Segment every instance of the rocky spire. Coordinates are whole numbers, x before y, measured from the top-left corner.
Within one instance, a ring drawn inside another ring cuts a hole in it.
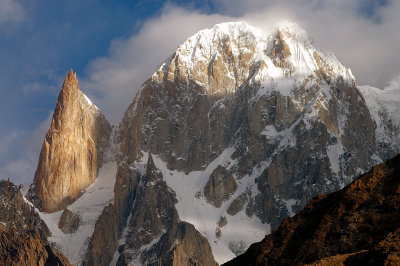
[[[104,142],[107,142],[110,132],[110,126],[103,115],[99,111],[80,90],[76,75],[71,69],[64,81],[62,89],[59,95],[50,128],[47,133],[42,148],[34,180],[34,189],[29,194],[43,211],[50,212],[58,211],[63,209],[79,197],[83,189],[92,184],[96,177],[101,161],[100,155]]]

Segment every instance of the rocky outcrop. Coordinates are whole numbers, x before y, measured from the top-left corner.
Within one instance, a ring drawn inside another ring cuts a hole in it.
[[[67,259],[62,255],[53,249],[46,243],[41,240],[41,239],[25,233],[19,233],[13,230],[6,229],[0,225],[0,265],[36,265],[40,266],[49,265],[70,265]]]
[[[222,202],[229,199],[232,194],[236,191],[237,185],[232,173],[229,173],[226,169],[219,165],[211,174],[209,180],[204,188],[204,195],[208,202],[209,202],[217,208],[221,207]]]
[[[206,239],[195,229],[193,225],[179,221],[178,215],[174,205],[176,202],[175,193],[169,189],[163,178],[161,171],[157,169],[150,154],[145,167],[136,166],[144,172],[136,173],[140,178],[136,191],[128,225],[125,237],[126,241],[118,250],[120,254],[117,265],[126,265],[132,263],[138,263],[148,265],[216,265],[212,253],[211,248]]]
[[[194,227],[194,226],[185,222],[180,222],[175,224],[164,234],[162,236],[156,245],[154,245],[143,255],[147,257],[147,265],[172,265],[176,266],[197,265],[218,265],[213,258],[211,248],[206,238],[201,235]]]
[[[88,247],[87,258],[84,264],[89,266],[96,265],[109,265],[109,264],[118,245],[118,227],[117,216],[113,205],[109,203],[109,205],[105,207],[103,211],[99,217],[96,223],[95,229],[92,236]]]
[[[235,215],[240,211],[241,211],[246,203],[246,195],[244,194],[242,194],[235,198],[229,206],[227,210],[227,213],[230,215]]]
[[[12,183],[8,181],[0,180],[0,223],[3,227],[22,234],[23,233],[34,236],[44,242],[46,242],[51,233],[46,225],[40,217],[35,211],[34,207],[29,205],[24,199],[19,189]]]
[[[301,265],[305,264],[320,265],[330,265],[335,262],[339,265],[388,265],[396,265],[399,261],[400,242],[399,238],[400,226],[400,154],[392,159],[375,167],[369,172],[360,177],[340,191],[323,196],[319,195],[297,215],[283,220],[279,228],[261,242],[252,245],[245,253],[225,265]]]
[[[76,75],[71,70],[64,80],[63,87],[59,95],[50,128],[47,133],[41,150],[37,169],[35,174],[34,185],[27,196],[42,210],[46,212],[52,212],[64,209],[81,195],[83,190],[93,182],[97,175],[98,170],[102,163],[102,152],[109,138],[111,127],[105,118],[97,108],[80,90]]]
[[[157,239],[178,221],[178,216],[174,204],[176,200],[174,195],[168,188],[159,171],[154,165],[151,155],[150,154],[146,167],[146,171],[141,178],[133,206],[131,210],[131,218],[129,222],[129,234],[125,244],[123,247],[122,254],[119,259],[119,265],[124,265],[137,259],[143,263],[147,258],[141,256],[141,248],[150,244]]]
[[[117,172],[116,178],[116,182],[114,186],[114,205],[118,219],[118,223],[119,233],[120,235],[122,230],[127,224],[129,215],[131,213],[134,200],[136,197],[137,190],[139,186],[140,179],[142,175],[139,171],[137,171],[130,169],[126,162],[122,162],[119,166]]]
[[[52,249],[47,241],[47,237],[50,236],[49,230],[45,224],[40,218],[33,208],[29,204],[25,202],[21,193],[15,185],[8,181],[0,181],[0,265],[70,265],[67,259],[56,251]]]
[[[58,226],[58,227],[63,233],[68,234],[74,233],[79,228],[80,218],[78,214],[74,213],[68,209],[65,209],[62,214],[59,221]]]

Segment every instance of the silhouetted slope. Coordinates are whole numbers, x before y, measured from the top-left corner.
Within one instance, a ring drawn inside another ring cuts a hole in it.
[[[298,215],[283,220],[279,228],[261,242],[253,244],[246,252],[224,265],[272,265],[331,264],[335,262],[340,262],[346,265],[373,264],[384,264],[395,265],[400,262],[400,177],[400,154],[394,158],[373,168],[340,191],[325,195],[318,195]]]

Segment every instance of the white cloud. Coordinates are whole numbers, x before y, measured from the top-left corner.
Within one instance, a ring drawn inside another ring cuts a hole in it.
[[[5,179],[9,178],[13,182],[17,184],[32,182],[39,157],[41,147],[43,143],[46,132],[50,126],[53,113],[51,112],[45,120],[34,130],[32,134],[28,132],[20,132],[14,131],[0,141],[0,161],[3,165],[0,165],[0,179]],[[17,153],[14,156],[13,152]]]
[[[12,22],[18,22],[23,20],[25,16],[25,12],[21,5],[14,0],[0,0],[0,27]]]

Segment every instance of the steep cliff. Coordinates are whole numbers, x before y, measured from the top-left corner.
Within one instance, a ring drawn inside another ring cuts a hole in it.
[[[261,242],[254,244],[243,254],[225,265],[299,265],[307,264],[320,265],[359,265],[397,265],[400,261],[400,243],[399,239],[400,225],[400,154],[392,159],[375,167],[370,171],[360,177],[340,191],[325,195],[319,195],[310,202],[298,215],[283,220],[279,228]]]
[[[210,246],[207,240],[195,229],[193,225],[180,221],[176,210],[174,204],[176,202],[175,193],[169,189],[165,181],[163,180],[161,171],[155,166],[152,156],[148,155],[147,163],[136,166],[141,170],[139,183],[127,226],[123,235],[124,241],[120,247],[117,265],[141,264],[146,265],[216,265]],[[143,157],[142,164],[146,161]]]
[[[148,152],[153,153],[156,166],[160,169],[167,184],[176,194],[178,215],[181,220],[192,224],[210,243],[216,260],[221,263],[244,251],[250,243],[260,240],[264,233],[276,228],[284,217],[293,216],[316,194],[334,191],[344,187],[355,176],[380,161],[377,151],[374,123],[363,97],[358,90],[352,73],[331,54],[316,47],[304,31],[295,24],[286,22],[275,28],[262,30],[254,28],[242,22],[218,24],[214,28],[201,31],[188,39],[177,50],[143,85],[126,112],[120,125],[122,162],[134,171],[136,163]],[[222,228],[218,224],[221,217],[225,217],[227,223]],[[248,227],[246,233],[236,229]]]
[[[34,184],[28,196],[40,209],[46,212],[55,212],[63,209],[76,200],[82,193],[85,188],[92,184],[97,175],[99,167],[102,165],[102,154],[110,135],[111,127],[105,118],[98,109],[80,90],[76,75],[71,70],[66,77],[61,91],[59,95],[50,128],[46,134],[43,146],[41,150],[37,169],[35,175]]]

